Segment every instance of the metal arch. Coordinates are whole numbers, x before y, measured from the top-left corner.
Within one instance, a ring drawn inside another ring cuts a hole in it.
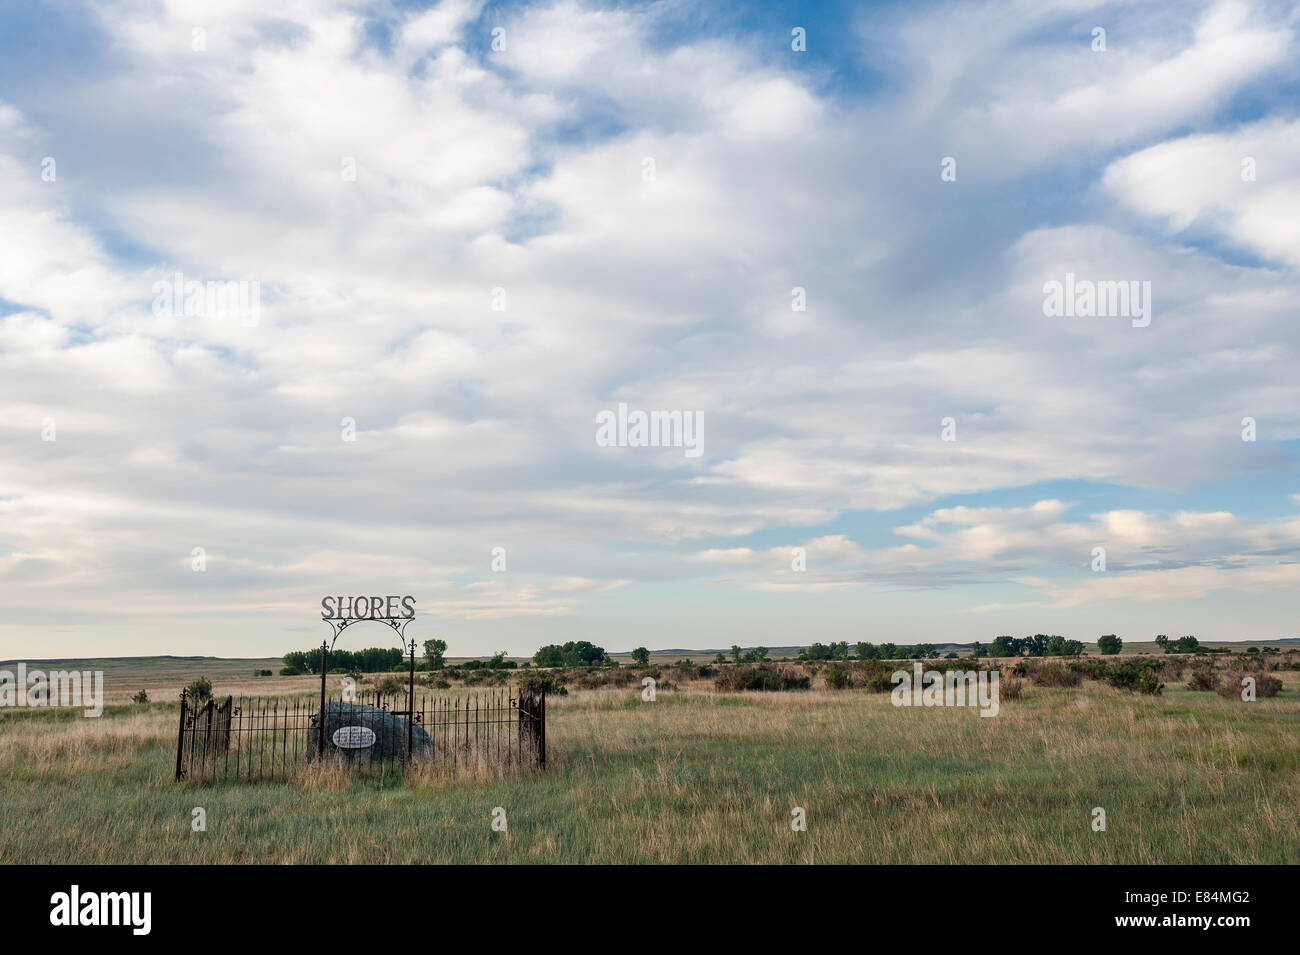
[[[328,656],[342,632],[357,623],[368,622],[381,623],[391,628],[399,636],[399,648],[409,652],[409,676],[407,709],[405,713],[407,720],[407,760],[411,758],[413,748],[414,704],[415,644],[413,637],[407,645],[405,629],[415,618],[413,613],[411,617],[350,617],[334,619],[322,617],[322,621],[330,625],[333,637],[328,646],[322,640],[320,707],[318,722],[317,753],[324,758],[324,738]]]
[[[353,617],[333,619],[322,618],[322,622],[330,626],[333,636],[328,648],[332,651],[337,640],[344,630],[359,623],[371,622],[380,623],[391,628],[399,636],[399,643],[405,651],[407,642],[405,632],[406,627],[415,619],[415,616],[398,618],[376,617]]]

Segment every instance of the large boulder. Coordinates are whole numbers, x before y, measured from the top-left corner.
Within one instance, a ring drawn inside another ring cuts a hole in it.
[[[407,743],[408,721],[385,710],[370,705],[336,701],[326,703],[324,710],[324,747],[326,756],[352,763],[405,759]],[[425,731],[418,725],[413,728],[412,751],[415,757],[432,753],[432,743]],[[306,752],[309,761],[317,756],[319,732],[317,713],[307,730]]]

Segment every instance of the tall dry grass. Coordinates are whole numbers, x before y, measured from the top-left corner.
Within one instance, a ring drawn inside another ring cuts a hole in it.
[[[700,682],[643,703],[639,687],[578,691],[548,701],[548,769],[535,773],[504,772],[481,759],[455,769],[433,766],[408,771],[349,773],[315,766],[288,783],[194,785],[171,782],[176,710],[167,706],[115,711],[98,720],[54,719],[47,714],[0,718],[0,862],[541,862],[1296,863],[1300,858],[1300,673],[1279,672],[1286,686],[1280,696],[1250,704],[1172,685],[1160,697],[1143,697],[1087,680],[1079,688],[1026,685],[994,718],[980,718],[974,709],[894,708],[888,695],[857,690],[728,694]],[[491,832],[491,811],[499,805],[508,812],[508,832]],[[790,831],[790,809],[807,809],[808,832]],[[1093,832],[1088,824],[1097,805],[1107,810],[1107,832]],[[206,808],[208,831],[190,831],[191,809]]]

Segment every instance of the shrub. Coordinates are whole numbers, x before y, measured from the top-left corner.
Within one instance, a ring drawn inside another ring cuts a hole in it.
[[[1233,675],[1227,674],[1223,680],[1216,684],[1214,688],[1218,695],[1226,699],[1232,699],[1239,698],[1242,689],[1240,676],[1236,676],[1235,681]]]
[[[1249,674],[1241,672],[1234,672],[1225,675],[1224,679],[1215,688],[1219,695],[1227,699],[1239,699],[1243,689],[1242,679]],[[1255,689],[1257,698],[1272,697],[1276,696],[1282,689],[1282,683],[1279,679],[1264,675],[1256,677],[1256,685]]]
[[[399,679],[393,675],[385,675],[377,684],[375,688],[378,693],[382,695],[393,695],[402,692],[405,687]]]
[[[1107,665],[1106,661],[1098,658],[1085,658],[1082,662],[1083,673],[1087,678],[1100,681],[1106,679],[1107,671]]]
[[[1037,668],[1031,677],[1035,685],[1049,687],[1079,687],[1082,682],[1082,674],[1080,670],[1056,663],[1045,663]]]
[[[204,676],[200,676],[191,682],[186,689],[188,701],[194,705],[201,705],[212,698],[212,685],[210,680]]]
[[[564,675],[551,672],[536,671],[520,675],[519,686],[521,690],[532,692],[542,691],[551,695],[568,695]]]
[[[1266,659],[1257,656],[1253,657],[1243,657],[1233,662],[1234,667],[1249,673],[1266,671],[1269,667]]]
[[[892,691],[895,685],[891,678],[894,668],[879,661],[873,661],[855,674],[855,683],[871,692],[879,692],[888,693]]]
[[[575,677],[576,684],[583,689],[596,689],[611,685],[612,683],[625,684],[630,680],[648,676],[658,680],[661,674],[659,669],[641,671],[637,674],[627,672],[592,670],[585,669],[578,672]]]
[[[146,690],[142,689],[132,697],[132,702],[139,704],[146,704],[150,701]]]
[[[827,688],[836,690],[848,688],[852,683],[849,671],[846,670],[837,664],[833,664],[825,673],[825,680]]]
[[[1217,682],[1213,664],[1208,661],[1199,661],[1192,664],[1190,680],[1187,685],[1189,689],[1196,691],[1209,691],[1217,689]]]
[[[1166,679],[1181,680],[1187,664],[1185,657],[1173,656],[1151,661],[1159,676]]]
[[[811,684],[811,677],[792,668],[764,665],[735,665],[720,673],[715,680],[715,688],[725,692],[748,691],[780,691],[802,689],[808,689]]]
[[[1022,695],[1024,686],[1024,681],[1020,679],[1012,677],[999,680],[999,699],[1017,699]]]
[[[1134,684],[1133,689],[1138,692],[1150,695],[1158,695],[1162,693],[1165,684],[1160,683],[1156,673],[1150,668],[1144,667],[1139,669],[1138,677]]]
[[[282,667],[279,672],[279,676],[296,676],[301,674],[300,668],[291,665]]]
[[[1282,681],[1278,678],[1267,676],[1260,676],[1257,681],[1257,696],[1262,697],[1273,697],[1279,694],[1283,687]]]
[[[1107,681],[1112,687],[1152,695],[1160,694],[1163,688],[1152,666],[1131,661],[1115,661],[1108,667]]]

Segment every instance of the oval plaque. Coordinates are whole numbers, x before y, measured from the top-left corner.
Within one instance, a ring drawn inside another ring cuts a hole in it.
[[[333,744],[338,747],[346,749],[358,749],[373,746],[376,741],[376,734],[368,727],[356,725],[340,727],[332,735]]]

